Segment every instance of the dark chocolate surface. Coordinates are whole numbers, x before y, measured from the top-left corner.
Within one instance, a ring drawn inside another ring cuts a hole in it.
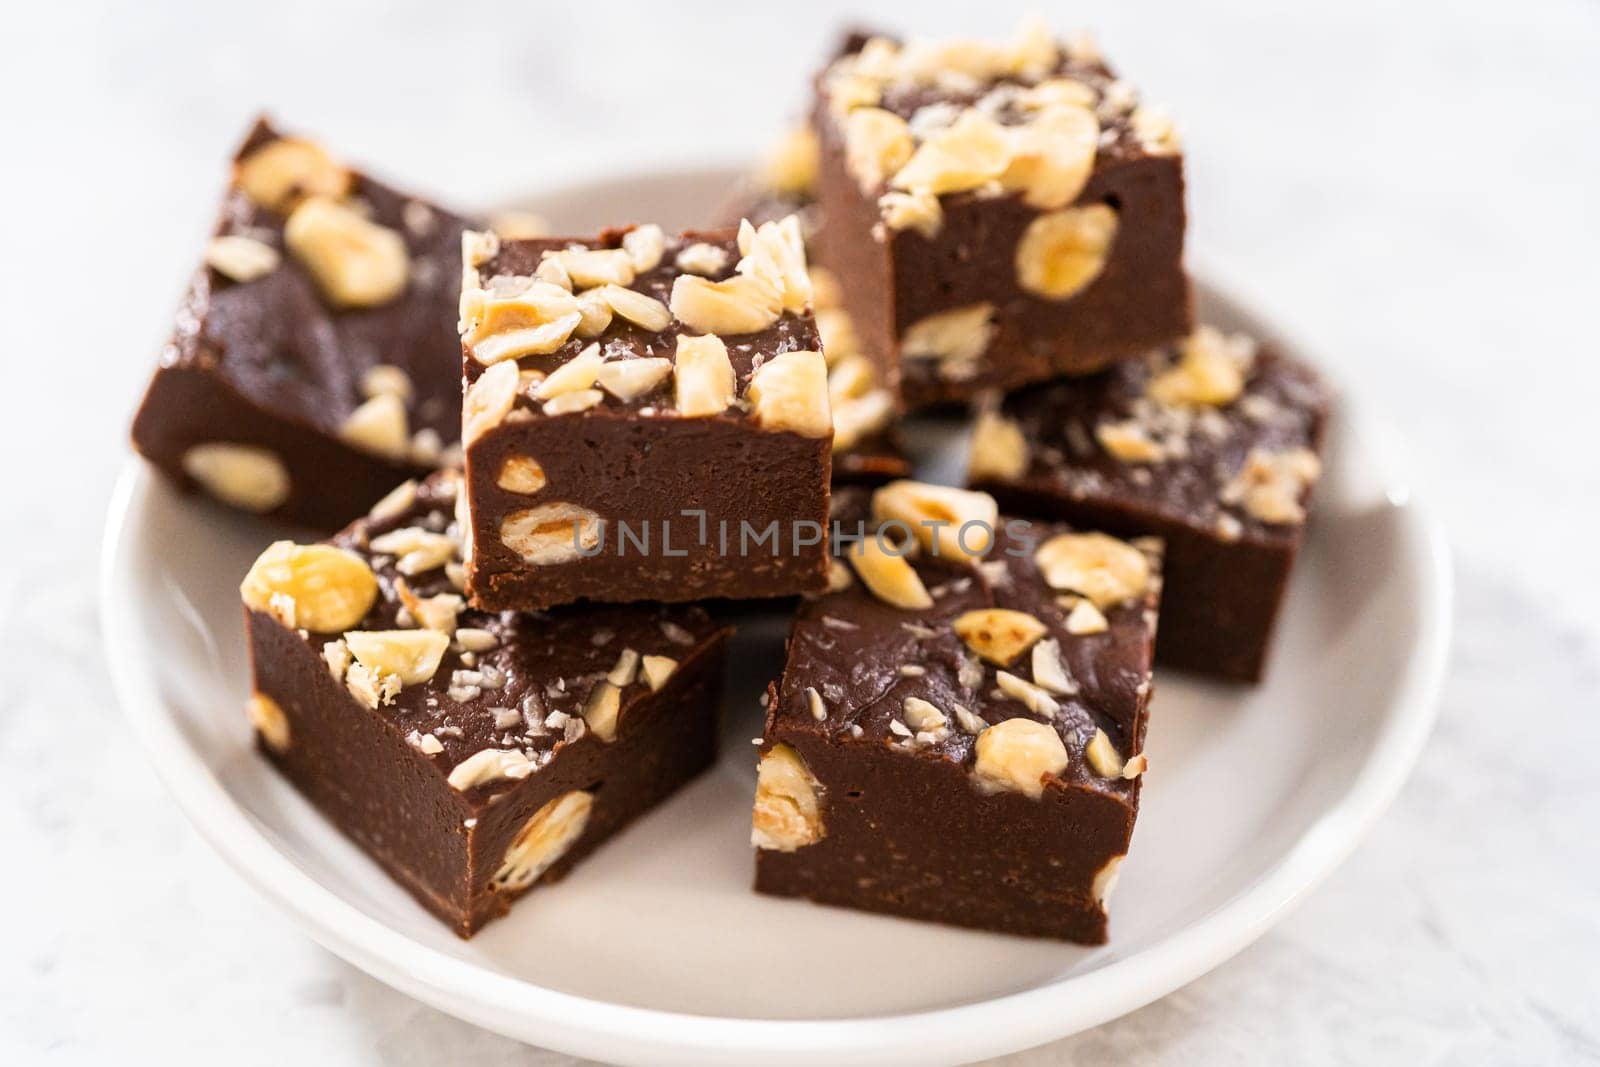
[[[216,235],[247,235],[279,251],[280,264],[265,276],[241,284],[204,265],[193,277],[133,429],[135,445],[165,473],[185,485],[192,484],[182,468],[183,455],[191,446],[217,441],[256,445],[273,451],[289,470],[292,492],[276,514],[325,529],[343,525],[404,476],[430,471],[435,461],[400,462],[359,450],[338,439],[340,424],[366,399],[360,387],[365,373],[380,364],[399,367],[412,384],[407,413],[410,432],[431,431],[446,448],[460,438],[459,338],[455,330],[463,217],[355,171],[350,193],[370,208],[372,220],[401,234],[410,257],[410,282],[402,296],[377,308],[337,309],[325,303],[309,275],[284,248],[285,215],[257,205],[236,186],[225,191]],[[261,119],[238,152],[238,159],[283,136]]]
[[[1013,512],[1059,519],[1125,536],[1154,535],[1166,541],[1166,576],[1158,657],[1161,663],[1232,680],[1255,681],[1262,677],[1292,568],[1304,536],[1304,522],[1266,523],[1224,496],[1253,449],[1322,451],[1331,396],[1314,371],[1265,345],[1255,350],[1241,397],[1221,407],[1171,408],[1156,403],[1145,394],[1152,375],[1174,364],[1176,351],[1164,349],[1092,377],[1050,384],[1011,394],[1000,411],[1017,425],[1028,452],[1026,471],[1013,479],[987,474],[972,481]],[[1129,420],[1146,427],[1165,457],[1156,463],[1137,463],[1114,457],[1095,436],[1097,426]],[[1301,493],[1301,506],[1309,510],[1314,486]]]

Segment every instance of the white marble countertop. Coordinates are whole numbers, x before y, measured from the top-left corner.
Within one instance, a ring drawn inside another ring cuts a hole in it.
[[[1400,434],[1417,485],[1448,525],[1457,552],[1458,632],[1439,727],[1417,773],[1367,843],[1310,899],[1259,943],[1189,987],[1114,1024],[1005,1062],[1302,1063],[1563,1062],[1600,1059],[1600,773],[1600,613],[1595,612],[1600,485],[1593,421],[1600,376],[1591,310],[1597,297],[1600,8],[1586,1],[1289,4],[1080,4],[1058,18],[1094,26],[1120,65],[1179,114],[1189,147],[1195,257],[1320,347]],[[687,154],[684,143],[724,157],[751,151],[801,98],[804,76],[836,26],[872,4],[809,3],[806,16],[740,3],[553,5],[111,3],[11,6],[1,36],[0,327],[8,390],[1,432],[13,487],[0,514],[0,789],[7,872],[0,882],[0,1062],[567,1063],[468,1026],[394,993],[315,946],[212,857],[163,793],[118,715],[98,646],[95,569],[101,519],[134,404],[211,216],[222,156],[260,105],[381,170],[460,199],[512,191],[551,171]],[[920,4],[922,28],[975,30],[996,5]]]

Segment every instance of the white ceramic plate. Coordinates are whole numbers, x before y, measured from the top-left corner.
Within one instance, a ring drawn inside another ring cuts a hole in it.
[[[1398,789],[1429,733],[1447,641],[1450,599],[1446,551],[1437,533],[1374,453],[1345,396],[1332,432],[1329,464],[1266,684],[1251,690],[1158,672],[1142,813],[1112,910],[1111,944],[1098,950],[957,930],[760,897],[750,892],[749,807],[761,688],[781,663],[784,619],[762,620],[742,631],[725,716],[725,754],[719,766],[603,848],[562,884],[535,892],[470,943],[458,940],[414,903],[253,754],[242,709],[249,685],[236,584],[262,545],[283,532],[178,494],[130,459],[112,502],[104,553],[104,619],[111,666],[124,707],[157,768],[196,827],[237,870],[328,948],[387,983],[457,1016],[538,1045],[616,1062],[735,1063],[959,1063],[1048,1041],[1130,1011],[1201,975],[1261,934],[1347,855]],[[730,176],[720,170],[636,176],[556,191],[533,203],[570,232],[584,232],[622,215],[684,225],[709,217]],[[923,472],[950,478],[961,470],[958,424],[920,423],[912,437],[928,458]],[[1287,341],[1282,332],[1203,285],[1201,307],[1210,321]]]

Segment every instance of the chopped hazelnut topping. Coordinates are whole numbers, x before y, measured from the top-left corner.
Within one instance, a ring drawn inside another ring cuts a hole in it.
[[[259,556],[241,584],[241,598],[250,610],[274,614],[286,626],[322,633],[343,631],[358,623],[367,614],[378,595],[377,579],[365,561],[351,552],[328,545],[297,545],[286,540],[273,543]]]
[[[1044,542],[1035,553],[1035,561],[1050,588],[1082,594],[1098,607],[1105,608],[1142,596],[1150,585],[1151,565],[1145,555],[1127,543],[1100,533],[1071,533],[1058,535]]]
[[[855,543],[849,550],[848,558],[863,582],[878,599],[903,610],[919,610],[931,607],[933,602],[920,577],[903,556],[894,554],[876,537],[869,536]]]
[[[319,195],[304,200],[291,214],[284,228],[284,240],[290,252],[310,273],[326,301],[338,307],[373,307],[391,302],[405,290],[409,279],[409,256],[404,240],[397,232],[372,222],[347,205]]]
[[[953,629],[967,647],[984,659],[999,666],[1008,666],[1048,633],[1044,624],[1031,615],[1010,609],[988,608],[969,611],[956,617],[952,623]]]
[[[236,235],[224,235],[213,238],[207,246],[205,261],[207,265],[232,281],[246,283],[268,275],[277,268],[280,262],[280,255],[272,246],[248,236]]]

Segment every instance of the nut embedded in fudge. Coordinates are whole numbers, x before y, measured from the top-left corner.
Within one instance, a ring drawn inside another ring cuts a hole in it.
[[[467,234],[461,313],[466,386],[464,428],[469,524],[468,589],[474,604],[488,610],[540,608],[568,602],[770,597],[822,588],[828,563],[825,543],[832,430],[826,366],[810,309],[811,292],[797,219],[668,239],[656,225],[607,232],[594,240],[499,241],[491,235]]]
[[[814,313],[829,371],[829,388],[834,425],[832,484],[877,484],[909,475],[912,468],[899,437],[894,398],[884,385],[875,363],[864,356],[848,312],[844,309],[841,282],[829,272],[813,265],[808,271],[813,289]],[[757,173],[741,185],[726,216],[733,221],[747,219],[758,224],[796,214],[808,241],[817,224],[814,198],[818,149],[814,132],[804,124],[789,130]]]
[[[1106,940],[1106,902],[1128,848],[1138,807],[1160,578],[1159,543],[1130,544],[1103,535],[997,517],[994,501],[981,493],[896,481],[872,496],[872,519],[914,531],[918,550],[907,558],[871,536],[847,553],[851,569],[839,571],[834,592],[804,601],[794,626],[782,679],[770,692],[753,819],[758,891],[951,924],[1094,944]]]
[[[1187,339],[1093,377],[1023,390],[978,417],[969,469],[969,483],[993,494],[1008,511],[1063,520],[1128,536],[1157,535],[1166,541],[1166,583],[1158,657],[1162,663],[1229,679],[1255,681],[1261,677],[1283,595],[1300,545],[1320,462],[1329,397],[1314,371],[1247,337],[1203,326]]]
[[[460,428],[459,342],[454,327],[463,218],[350,169],[313,142],[280,133],[264,120],[257,122],[237,154],[215,235],[189,288],[133,427],[134,445],[162,472],[185,486],[199,487],[228,505],[333,531],[361,513],[403,478],[432,471],[455,448]]]
[[[863,344],[908,408],[968,399],[981,391],[1091,372],[1181,336],[1191,327],[1191,299],[1182,259],[1185,220],[1181,148],[1170,120],[1111,72],[1087,37],[1061,43],[1036,26],[1008,45],[969,41],[899,43],[879,36],[858,41],[819,75],[813,120],[821,139],[815,261],[851,282],[843,295]]]
[[[276,543],[265,551],[242,583],[256,690],[248,708],[261,748],[301,792],[428,909],[467,937],[533,886],[559,879],[592,850],[709,765],[713,758],[726,635],[697,607],[603,605],[537,614],[486,614],[465,608],[455,520],[458,475],[446,472],[423,483],[406,482],[357,522],[325,544]]]

